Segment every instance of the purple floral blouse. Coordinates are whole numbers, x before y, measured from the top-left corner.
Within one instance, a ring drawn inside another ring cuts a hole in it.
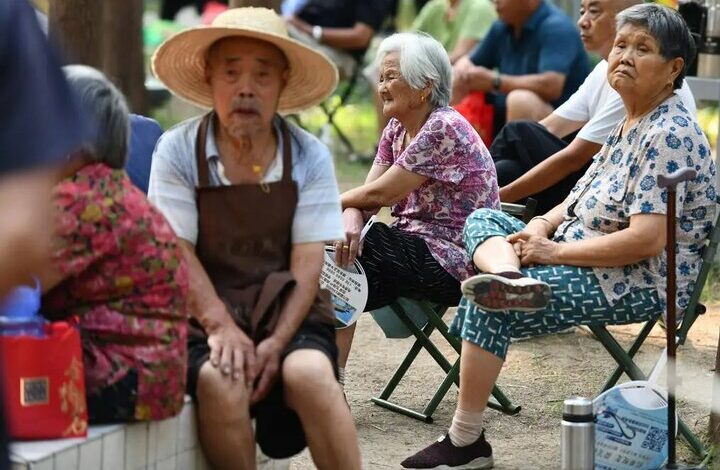
[[[397,165],[404,169],[428,178],[426,182],[392,207],[392,215],[397,218],[393,225],[399,229],[420,237],[426,242],[433,256],[445,270],[460,281],[474,274],[471,260],[462,242],[462,232],[466,218],[477,208],[500,209],[499,193],[494,163],[486,147],[473,127],[452,107],[441,107],[432,112],[420,131],[403,151],[402,147],[405,135],[405,127],[393,117],[384,130],[374,164],[386,166]]]

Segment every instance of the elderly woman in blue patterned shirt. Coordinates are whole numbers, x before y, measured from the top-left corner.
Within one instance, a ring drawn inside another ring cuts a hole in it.
[[[675,90],[680,87],[688,63],[694,55],[694,42],[678,12],[650,3],[629,8],[617,16],[617,35],[609,57],[608,80],[624,101],[628,116],[615,128],[588,171],[561,205],[525,225],[495,210],[479,209],[466,222],[464,241],[480,273],[464,281],[462,287],[464,296],[450,330],[463,338],[459,402],[448,435],[403,462],[405,468],[492,468],[492,451],[482,432],[482,413],[503,364],[510,338],[552,333],[578,324],[622,324],[647,320],[664,312],[666,265],[664,254],[667,192],[657,185],[657,176],[685,167],[695,168],[699,176],[678,186],[677,215],[678,308],[686,306],[701,263],[701,250],[712,227],[715,211],[715,169],[705,137]]]

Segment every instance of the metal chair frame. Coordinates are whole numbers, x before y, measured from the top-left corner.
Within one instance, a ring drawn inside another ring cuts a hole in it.
[[[382,407],[409,417],[429,423],[433,421],[432,416],[438,405],[446,395],[453,383],[459,387],[459,357],[452,365],[430,338],[431,333],[436,330],[453,348],[457,353],[461,354],[461,340],[449,334],[448,328],[442,317],[450,306],[435,305],[426,301],[412,301],[423,312],[427,322],[422,328],[417,326],[400,303],[396,301],[389,306],[394,313],[411,332],[416,339],[414,343],[379,395],[371,398],[374,403]],[[391,396],[420,352],[423,348],[430,355],[446,374],[444,379],[436,389],[431,398],[421,412],[391,401]],[[498,386],[495,386],[487,406],[509,415],[517,414],[521,410],[520,406],[514,405]],[[503,211],[522,219],[527,222],[535,212],[537,201],[529,198],[526,205],[512,204],[502,204]]]

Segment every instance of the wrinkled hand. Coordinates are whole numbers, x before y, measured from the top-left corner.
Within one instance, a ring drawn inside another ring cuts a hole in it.
[[[210,349],[210,362],[215,367],[225,376],[231,375],[233,380],[244,378],[246,384],[252,384],[255,379],[256,362],[255,355],[255,347],[251,339],[232,321],[229,321],[209,333],[208,342]]]
[[[560,245],[544,236],[533,234],[523,231],[508,236],[507,241],[513,245],[523,266],[539,264],[558,264],[558,256]]]
[[[277,378],[280,367],[280,358],[285,346],[284,343],[274,336],[270,336],[259,343],[256,349],[256,375],[258,379],[251,396],[251,404],[255,403],[264,398]]]
[[[549,223],[541,219],[535,219],[530,221],[522,231],[508,236],[506,240],[511,243],[517,256],[520,258],[522,254],[521,248],[524,242],[524,239],[517,236],[521,233],[527,234],[529,236],[533,235],[544,238],[549,238],[550,228]]]
[[[346,237],[346,242],[336,242],[334,246],[335,248],[336,264],[341,267],[345,268],[351,265],[358,256],[362,255],[362,244],[360,240],[360,235],[364,226],[363,214],[359,209],[349,208],[343,212],[343,221]]]

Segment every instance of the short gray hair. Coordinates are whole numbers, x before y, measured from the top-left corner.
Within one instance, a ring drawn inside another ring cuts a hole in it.
[[[684,59],[684,66],[673,84],[673,89],[679,89],[682,85],[687,70],[695,57],[696,48],[694,40],[688,27],[681,15],[674,9],[655,4],[642,4],[633,6],[617,14],[616,25],[618,31],[624,26],[629,24],[645,29],[658,43],[661,56],[667,60],[672,60],[678,57]]]
[[[91,67],[83,65],[69,65],[62,68],[64,73],[82,108],[95,128],[95,139],[90,144],[89,155],[94,162],[103,163],[114,169],[123,169],[128,158],[129,136],[129,120],[127,104],[123,95],[107,78],[103,73]]]
[[[431,84],[430,103],[435,106],[447,106],[450,100],[452,88],[452,69],[447,52],[439,42],[425,33],[396,33],[383,40],[378,49],[377,58],[378,64],[388,53],[397,52],[399,56],[400,73],[410,86],[415,89],[420,90]]]

